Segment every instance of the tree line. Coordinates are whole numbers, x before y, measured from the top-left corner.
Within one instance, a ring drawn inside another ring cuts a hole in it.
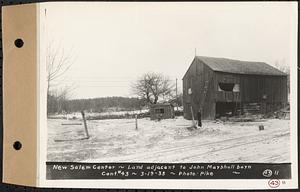
[[[65,98],[53,95],[49,95],[47,105],[48,115],[54,114],[59,113],[57,114],[66,113],[70,113],[82,111],[82,110],[90,112],[98,112],[117,111],[127,111],[140,110],[148,106],[146,100],[141,98],[119,97],[106,97],[86,99],[77,99],[69,100]],[[171,103],[176,105],[176,99]],[[181,102],[178,103],[179,106],[181,106]],[[182,99],[177,100],[180,101]]]
[[[120,97],[106,97],[86,99],[76,99],[70,100],[51,95],[49,95],[47,105],[48,103],[47,109],[48,107],[48,114],[63,113],[69,113],[83,111],[81,110],[92,112],[105,112],[109,110],[120,111],[122,111],[141,110],[143,106],[143,100],[138,98]]]

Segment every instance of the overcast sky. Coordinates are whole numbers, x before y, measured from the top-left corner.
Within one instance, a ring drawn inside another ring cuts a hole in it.
[[[296,41],[297,8],[296,3],[188,3],[86,3],[47,3],[47,13],[45,26],[46,30],[45,37],[55,47],[63,47],[65,54],[69,52],[74,60],[73,64],[65,76],[64,82],[60,82],[60,86],[75,84],[76,88],[73,92],[73,98],[89,98],[109,96],[133,96],[130,90],[130,84],[142,74],[149,71],[163,73],[175,81],[177,77],[180,91],[182,86],[182,78],[194,57],[196,48],[196,55],[228,58],[251,61],[261,61],[273,65],[277,62],[287,66],[292,60],[291,52]]]

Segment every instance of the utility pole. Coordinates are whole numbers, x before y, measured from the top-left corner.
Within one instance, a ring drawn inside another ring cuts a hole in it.
[[[177,87],[177,77],[176,80],[176,100],[177,112],[178,110],[178,100]]]

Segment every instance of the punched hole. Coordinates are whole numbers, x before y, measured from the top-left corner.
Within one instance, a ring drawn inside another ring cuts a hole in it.
[[[15,150],[19,150],[23,147],[22,146],[21,142],[17,141],[15,141],[13,145],[13,147]]]
[[[24,44],[23,40],[21,39],[16,39],[14,43],[16,44],[14,45],[18,48],[21,48]]]

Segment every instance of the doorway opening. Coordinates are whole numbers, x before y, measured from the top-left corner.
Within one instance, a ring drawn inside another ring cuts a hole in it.
[[[240,103],[234,102],[217,102],[216,105],[216,118],[218,118],[224,116],[228,117],[235,116],[239,114],[240,114]]]

